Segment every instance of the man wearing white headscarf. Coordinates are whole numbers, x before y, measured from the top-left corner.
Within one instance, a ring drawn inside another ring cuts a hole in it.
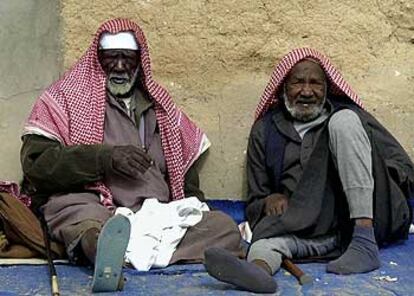
[[[115,291],[122,278],[121,274],[124,256],[129,240],[131,224],[123,215],[114,215],[115,209],[126,208],[133,214],[144,207],[149,198],[158,206],[171,202],[185,201],[186,197],[194,197],[204,202],[204,193],[200,190],[196,163],[199,157],[210,145],[206,136],[174,103],[169,93],[152,78],[148,47],[143,32],[134,22],[124,19],[116,19],[104,23],[98,30],[90,47],[81,59],[60,79],[51,85],[37,100],[25,126],[21,156],[25,182],[24,191],[30,195],[33,209],[40,209],[45,218],[53,239],[64,244],[70,260],[77,263],[95,264],[93,291]],[[222,246],[237,254],[240,250],[240,236],[237,226],[229,216],[217,211],[210,211],[199,214],[201,221],[179,233],[184,237],[170,239],[175,244],[168,251],[169,256],[163,258],[167,265],[180,261],[201,262],[207,245]]]
[[[247,159],[248,195],[247,217],[253,231],[253,237],[246,261],[238,259],[224,250],[213,248],[206,251],[206,267],[210,275],[220,280],[252,292],[273,293],[278,288],[272,277],[280,268],[284,256],[290,259],[330,259],[326,271],[338,274],[350,274],[368,272],[380,267],[379,245],[407,238],[412,215],[408,199],[412,196],[414,183],[414,165],[404,150],[382,125],[364,110],[360,99],[325,56],[312,49],[301,48],[292,51],[282,59],[275,69],[256,110],[256,121],[252,128],[249,141]]]

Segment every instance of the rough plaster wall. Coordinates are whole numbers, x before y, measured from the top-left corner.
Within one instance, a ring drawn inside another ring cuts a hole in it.
[[[58,2],[54,0],[0,0],[0,71],[1,75],[0,84],[0,137],[1,141],[0,150],[0,180],[19,180],[21,176],[20,169],[19,151],[21,146],[20,137],[23,123],[28,114],[33,103],[40,91],[58,77],[61,66],[59,59],[59,53],[58,31],[59,17]]]
[[[84,52],[101,22],[113,17],[128,17],[138,22],[145,31],[150,44],[155,78],[169,89],[176,101],[207,133],[213,144],[201,171],[202,187],[209,196],[241,198],[245,195],[245,183],[244,168],[246,143],[253,117],[253,111],[267,82],[273,67],[282,56],[294,47],[307,46],[316,48],[328,55],[358,93],[363,97],[367,109],[375,114],[397,137],[412,157],[414,156],[414,0],[370,0],[366,1],[352,0],[335,1],[331,0],[300,0],[286,1],[264,0],[258,1],[236,0],[147,0],[143,1],[123,0],[78,1],[73,0],[62,0],[64,66],[69,67]]]

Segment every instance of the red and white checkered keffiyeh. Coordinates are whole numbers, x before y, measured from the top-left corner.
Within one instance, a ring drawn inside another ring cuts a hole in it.
[[[265,89],[255,113],[255,118],[256,120],[263,116],[269,108],[271,106],[277,103],[279,90],[291,69],[300,61],[307,58],[310,58],[318,62],[324,71],[328,80],[329,86],[329,93],[333,95],[343,95],[349,98],[362,108],[364,108],[360,98],[351,88],[348,83],[344,80],[342,76],[334,67],[330,62],[329,59],[314,49],[308,48],[299,48],[293,50],[283,57],[272,73],[271,78]]]
[[[184,176],[187,170],[204,150],[207,139],[204,133],[175,105],[166,89],[153,80],[148,46],[143,32],[137,24],[127,19],[115,19],[106,22],[99,28],[90,47],[80,60],[59,80],[54,83],[38,98],[26,123],[24,130],[24,134],[40,134],[59,141],[65,145],[88,144],[102,143],[104,132],[104,123],[106,99],[106,77],[100,65],[97,55],[99,40],[102,32],[109,32],[113,34],[123,31],[131,31],[135,36],[139,46],[145,85],[155,104],[155,112],[160,131],[163,150],[165,156],[169,179],[169,184],[173,201],[184,197]],[[107,206],[112,206],[112,195],[108,188],[102,183],[92,184],[88,189],[95,189],[103,195],[102,203]]]
[[[9,194],[15,197],[19,200],[24,204],[29,207],[31,203],[31,198],[25,194],[21,193],[18,184],[12,181],[4,181],[0,180],[0,192],[4,192]]]

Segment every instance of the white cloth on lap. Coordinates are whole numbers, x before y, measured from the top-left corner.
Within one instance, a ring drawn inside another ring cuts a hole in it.
[[[138,271],[147,271],[153,267],[163,268],[167,266],[177,246],[185,234],[188,228],[200,222],[202,218],[202,211],[209,211],[207,204],[200,202],[195,196],[167,203],[160,203],[157,199],[151,198],[145,200],[141,208],[138,212],[134,213],[128,208],[123,207],[117,208],[116,214],[121,214],[125,216],[130,220],[131,226],[131,232],[130,239],[125,256],[127,262],[130,262]]]

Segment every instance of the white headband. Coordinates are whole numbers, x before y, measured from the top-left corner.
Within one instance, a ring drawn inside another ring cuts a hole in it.
[[[101,36],[99,44],[100,45],[99,49],[123,49],[138,50],[138,46],[134,36],[131,32],[121,32],[116,34],[112,34],[107,32],[104,32]]]

